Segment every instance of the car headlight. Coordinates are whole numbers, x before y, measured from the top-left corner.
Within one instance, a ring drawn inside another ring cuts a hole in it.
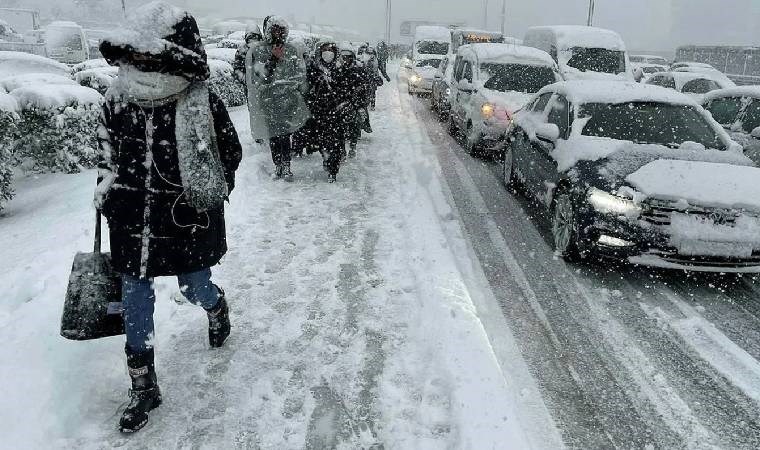
[[[484,119],[489,119],[494,116],[495,109],[494,105],[493,105],[489,103],[486,103],[482,105],[481,109],[481,113]]]
[[[410,77],[410,81],[415,84],[420,82],[422,79],[423,78],[416,74],[415,74]]]
[[[450,96],[451,92],[451,89],[449,88],[447,88],[445,92],[446,97],[447,96]]]
[[[639,217],[642,211],[641,207],[631,200],[623,198],[595,188],[590,188],[588,195],[588,201],[596,211],[606,214],[611,214],[624,215],[628,217]]]

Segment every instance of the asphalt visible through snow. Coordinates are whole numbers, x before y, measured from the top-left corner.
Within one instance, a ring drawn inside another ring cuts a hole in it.
[[[429,109],[429,99],[407,96],[405,79],[400,78],[398,93],[409,117],[414,117],[435,145],[430,157],[438,160],[450,192],[452,204],[483,271],[566,445],[572,448],[760,448],[760,282],[752,278],[662,271],[600,262],[570,266],[553,255],[548,219],[521,194],[508,191],[502,184],[500,163],[469,156],[447,132],[448,128]]]

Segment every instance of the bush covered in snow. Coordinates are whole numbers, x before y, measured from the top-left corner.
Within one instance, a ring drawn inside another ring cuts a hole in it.
[[[13,197],[12,177],[13,159],[13,148],[15,140],[17,136],[18,113],[18,105],[14,97],[7,94],[0,93],[0,135],[0,211],[2,210],[5,203]]]
[[[211,88],[223,101],[227,107],[241,106],[247,104],[247,98],[245,86],[234,76],[232,65],[225,61],[210,59],[208,61],[211,71],[211,76],[209,83]]]
[[[97,91],[81,86],[53,85],[35,85],[16,89],[11,94],[19,104],[21,120],[18,126],[18,138],[16,142],[14,158],[25,171],[38,172],[63,172],[70,173],[95,166],[97,155],[97,142],[96,135],[103,98]]]

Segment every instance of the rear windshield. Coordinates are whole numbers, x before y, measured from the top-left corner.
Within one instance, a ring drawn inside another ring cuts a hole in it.
[[[587,104],[582,107],[579,117],[590,117],[584,128],[582,135],[604,137],[644,144],[657,144],[677,148],[685,142],[695,142],[714,149],[725,150],[725,145],[719,138],[716,132],[705,118],[694,107],[650,102],[635,102],[615,105],[609,104]]]
[[[415,67],[427,67],[438,68],[440,65],[442,60],[440,59],[426,59],[417,62]]]
[[[760,127],[760,101],[754,99],[747,107],[745,113],[744,119],[742,125],[742,129],[748,133],[750,133],[756,128]]]
[[[535,93],[547,85],[553,84],[556,80],[554,71],[550,67],[516,64],[481,64],[481,71],[486,76],[490,78],[485,82],[484,88],[502,92],[511,91],[516,91],[526,93]]]
[[[707,108],[717,122],[723,125],[730,125],[736,122],[738,114],[740,113],[742,105],[742,97],[728,97],[726,98],[720,98],[711,101]]]
[[[420,54],[427,54],[444,55],[448,54],[450,44],[446,43],[430,41],[421,41],[417,43],[417,52]]]
[[[576,47],[572,49],[572,56],[566,65],[584,72],[589,71],[594,72],[616,74],[624,73],[626,71],[625,62],[625,53],[622,51],[618,51],[599,48],[592,48]]]

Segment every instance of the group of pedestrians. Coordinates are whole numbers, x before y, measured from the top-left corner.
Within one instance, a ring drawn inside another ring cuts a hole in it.
[[[226,252],[224,205],[235,186],[235,175],[243,155],[237,132],[222,101],[208,87],[210,70],[196,21],[191,14],[158,0],[135,10],[125,29],[102,41],[100,51],[109,64],[118,67],[118,77],[107,93],[98,134],[101,151],[94,205],[108,219],[112,266],[121,275],[126,360],[132,385],[119,425],[122,432],[135,432],[146,425],[149,412],[162,403],[154,357],[154,276],[176,276],[183,296],[206,311],[210,347],[222,347],[231,331],[229,305],[224,291],[211,281],[211,267],[217,265]],[[381,72],[388,81],[383,58],[384,44],[376,50],[365,44],[356,53],[352,46],[323,41],[307,60],[287,41],[289,28],[285,20],[272,16],[264,21],[263,28],[250,33],[235,62],[235,74],[247,83],[252,136],[270,147],[277,177],[293,179],[290,163],[294,143],[311,153],[321,151],[329,181],[335,181],[348,144],[353,157],[361,130],[371,132],[368,109],[374,108],[376,88],[382,84]]]
[[[291,157],[295,155],[321,153],[329,182],[335,182],[343,160],[356,155],[356,145],[362,131],[372,133],[369,110],[375,108],[377,88],[383,84],[383,76],[390,81],[385,70],[385,62],[380,63],[377,50],[368,44],[361,45],[357,52],[352,44],[327,41],[318,43],[313,54],[304,55],[288,42],[289,26],[284,19],[274,16],[265,18],[262,30],[248,33],[245,44],[240,47],[235,58],[235,73],[247,86],[252,134],[257,141],[269,143],[275,169],[274,177],[292,181]]]

